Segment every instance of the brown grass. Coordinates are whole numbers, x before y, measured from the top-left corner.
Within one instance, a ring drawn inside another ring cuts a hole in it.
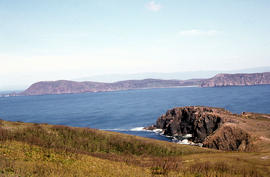
[[[253,177],[270,175],[270,152],[236,152],[232,153],[184,145],[181,145],[128,135],[112,132],[108,132],[86,128],[75,128],[64,126],[57,126],[41,124],[33,124],[27,123],[0,121],[0,175],[7,176],[174,176],[248,176]]]

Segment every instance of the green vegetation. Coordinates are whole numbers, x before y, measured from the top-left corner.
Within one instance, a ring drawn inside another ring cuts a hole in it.
[[[112,132],[109,132],[86,128],[76,128],[64,126],[56,126],[44,124],[36,124],[17,122],[0,121],[0,175],[7,176],[253,176],[267,176],[270,172],[270,152],[252,152],[248,153],[240,152],[226,152],[203,148],[185,145],[181,145],[139,137]]]

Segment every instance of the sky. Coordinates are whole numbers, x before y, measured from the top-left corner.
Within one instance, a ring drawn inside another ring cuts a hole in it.
[[[149,73],[157,72],[162,73],[221,70],[220,71],[270,66],[270,0],[264,0],[135,0],[19,0],[0,0],[0,90],[24,88],[37,81],[81,78],[95,75]]]

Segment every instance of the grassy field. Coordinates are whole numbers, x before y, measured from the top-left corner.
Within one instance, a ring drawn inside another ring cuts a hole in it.
[[[270,152],[266,151],[254,152],[227,152],[185,145],[180,145],[172,143],[139,137],[112,132],[109,132],[86,128],[79,128],[41,124],[37,124],[17,122],[11,122],[0,120],[0,176],[101,176],[161,176],[229,176],[269,176],[270,172]]]

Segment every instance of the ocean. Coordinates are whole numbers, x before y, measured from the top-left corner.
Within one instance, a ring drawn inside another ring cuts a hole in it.
[[[249,112],[270,113],[270,85],[261,85],[259,86],[223,87],[209,88],[191,87],[169,88],[147,89],[109,92],[86,93],[78,94],[49,95],[33,96],[0,97],[0,118],[5,120],[64,125],[79,127],[88,127],[110,131],[114,131],[146,137],[169,141],[171,140],[153,132],[143,131],[142,127],[148,126],[154,124],[159,116],[165,113],[169,109],[176,107],[189,106],[194,105],[218,107],[224,108],[234,113]]]

